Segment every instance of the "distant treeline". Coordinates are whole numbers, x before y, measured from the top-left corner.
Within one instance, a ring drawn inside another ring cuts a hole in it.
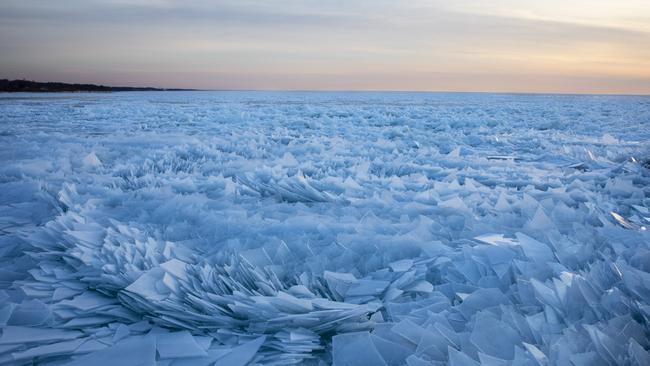
[[[164,89],[145,87],[116,87],[91,84],[73,84],[57,82],[40,82],[25,80],[16,80],[0,79],[0,92],[108,92],[131,91],[152,91],[175,90],[188,90],[186,89]]]

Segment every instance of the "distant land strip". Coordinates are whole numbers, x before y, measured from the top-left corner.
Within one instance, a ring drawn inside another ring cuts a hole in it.
[[[74,84],[58,82],[40,82],[25,80],[16,80],[0,79],[0,92],[111,92],[134,91],[186,91],[194,89],[167,89],[147,87],[119,87],[89,84]]]

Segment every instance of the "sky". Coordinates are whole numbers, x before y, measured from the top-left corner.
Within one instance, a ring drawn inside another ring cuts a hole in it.
[[[1,0],[0,5],[0,78],[95,83],[110,85],[218,89],[474,91],[650,94],[650,0],[421,0],[399,1],[377,0],[276,0],[56,0]]]

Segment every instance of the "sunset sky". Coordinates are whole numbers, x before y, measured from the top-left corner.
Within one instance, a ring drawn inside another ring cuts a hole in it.
[[[376,0],[345,1],[291,0],[272,1],[254,0],[213,1],[203,0],[1,0],[0,5],[0,78],[23,78],[42,81],[84,82],[119,85],[224,89],[392,90],[625,93],[650,94],[650,0],[514,0],[398,1]]]

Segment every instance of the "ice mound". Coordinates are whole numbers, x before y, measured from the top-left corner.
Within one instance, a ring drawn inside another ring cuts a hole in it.
[[[650,353],[650,171],[644,164],[650,133],[637,128],[650,118],[648,97],[596,97],[435,94],[380,94],[174,93],[168,92],[0,99],[0,364],[155,365],[649,365]]]

